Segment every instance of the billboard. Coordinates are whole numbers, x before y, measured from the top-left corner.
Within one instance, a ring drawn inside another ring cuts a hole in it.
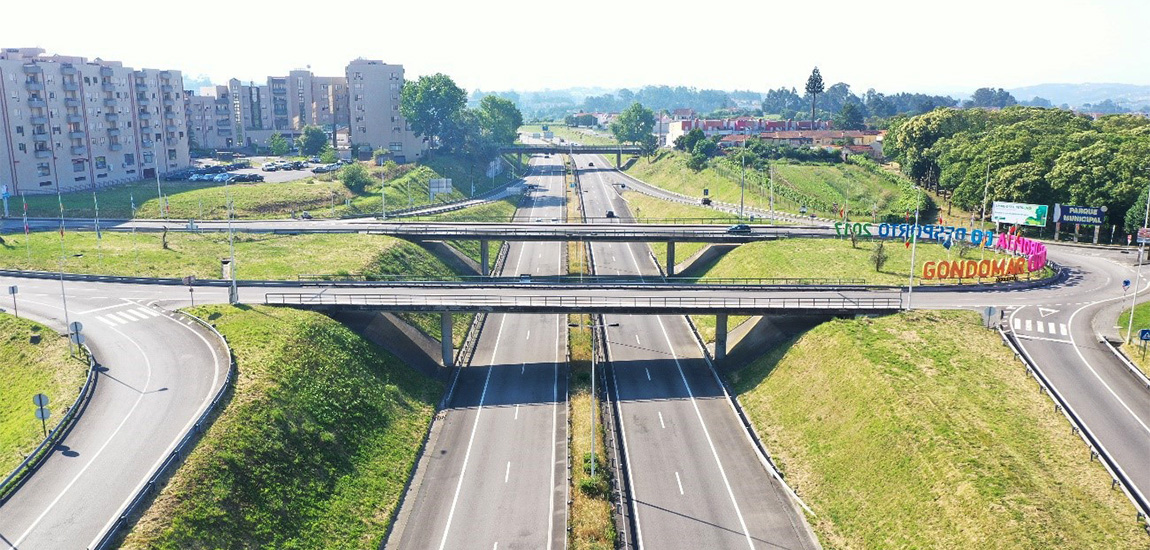
[[[1048,206],[1023,203],[1016,203],[995,201],[993,204],[991,220],[995,222],[1040,227],[1045,227],[1047,222]]]
[[[429,180],[429,200],[433,200],[437,194],[450,194],[453,190],[452,185],[452,181],[449,177],[442,179],[433,179]]]
[[[1095,207],[1077,206],[1056,204],[1054,207],[1053,217],[1052,221],[1056,223],[1069,223],[1085,225],[1104,225],[1106,207],[1097,208]]]

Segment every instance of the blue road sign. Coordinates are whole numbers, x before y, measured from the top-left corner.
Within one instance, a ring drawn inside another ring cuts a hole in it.
[[[1139,334],[1140,340],[1145,341],[1150,341],[1150,329],[1141,329]]]
[[[1122,281],[1123,290],[1125,291],[1129,286],[1130,286],[1131,282],[1128,278]]]

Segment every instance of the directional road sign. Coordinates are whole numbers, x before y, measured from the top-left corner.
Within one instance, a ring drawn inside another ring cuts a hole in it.
[[[1150,329],[1141,329],[1139,334],[1140,340],[1145,341],[1150,341]]]

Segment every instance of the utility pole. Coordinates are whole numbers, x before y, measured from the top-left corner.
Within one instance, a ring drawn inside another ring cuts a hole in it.
[[[1132,296],[1126,343],[1131,343],[1133,325],[1134,311],[1141,281],[1141,270],[1144,259],[1145,249],[1145,241],[1140,238],[1140,246],[1138,260],[1138,264],[1134,286],[1134,292]],[[1144,223],[1142,227],[1147,227],[1150,223],[1150,190],[1148,190],[1146,212],[1144,218]]]
[[[915,224],[912,229],[912,239],[910,272],[907,297],[907,311],[912,310],[912,301],[913,285],[915,270],[915,257],[920,210],[922,189],[919,185],[916,202],[915,219]]]

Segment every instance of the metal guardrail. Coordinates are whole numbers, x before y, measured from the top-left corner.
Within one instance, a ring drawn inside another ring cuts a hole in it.
[[[1120,486],[1134,505],[1139,519],[1150,517],[1150,501],[1143,495],[1124,471],[1063,396],[1049,381],[1042,370],[1025,349],[1014,338],[998,325],[997,329],[1005,344],[1009,346],[1044,390],[1050,395],[1058,410],[1068,419],[1075,433],[1081,437],[1090,450],[1092,460],[1097,457],[1112,477],[1112,487]]]
[[[81,343],[80,348],[88,361],[89,367],[85,383],[81,386],[79,394],[73,403],[65,412],[61,419],[45,438],[0,484],[0,503],[7,501],[30,475],[37,469],[50,454],[54,447],[71,428],[83,407],[94,391],[98,376],[98,363],[88,346]]]
[[[1127,369],[1130,374],[1140,383],[1150,391],[1150,379],[1116,346],[1107,338],[1099,336],[1099,340],[1114,354]]]
[[[511,296],[355,293],[266,293],[264,304],[271,305],[321,306],[423,307],[448,310],[479,308],[485,310],[527,308],[558,308],[564,310],[586,308],[631,308],[693,310],[731,309],[794,310],[896,310],[902,307],[902,297],[864,298],[828,297],[657,297],[546,296]]]
[[[235,359],[231,349],[226,340],[213,326],[196,316],[181,311],[181,313],[207,329],[223,342],[229,358],[229,365],[225,379],[221,387],[208,406],[159,467],[149,478],[107,531],[101,535],[100,541],[90,550],[101,550],[111,547],[116,540],[118,532],[130,524],[135,514],[141,511],[141,507],[148,498],[163,487],[165,479],[173,473],[191,451],[208,425],[208,421],[232,385],[233,375],[236,369]]]
[[[745,278],[727,277],[661,277],[660,281],[669,284],[700,285],[743,285],[776,286],[784,285],[811,286],[817,285],[840,286],[867,286],[866,280],[858,278],[752,277]],[[456,282],[497,284],[522,282],[519,276],[500,276],[494,277],[472,276],[424,277],[413,277],[409,275],[390,275],[370,276],[356,274],[334,274],[328,275],[302,274],[297,276],[297,280],[303,282],[387,282],[404,283],[437,282],[443,283]],[[627,277],[621,276],[561,275],[559,276],[533,276],[532,281],[540,283],[581,284],[617,284],[636,283],[651,284],[637,276]]]

